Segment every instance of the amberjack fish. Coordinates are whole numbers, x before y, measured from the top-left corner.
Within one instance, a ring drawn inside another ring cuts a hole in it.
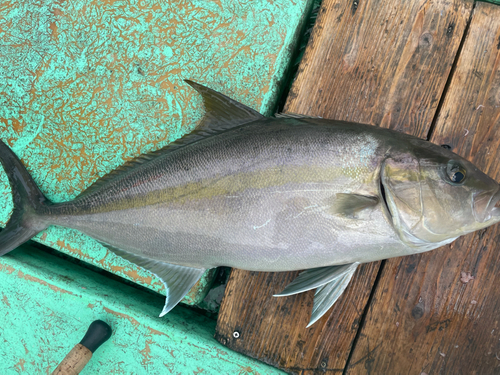
[[[0,141],[0,159],[13,190],[14,211],[6,227],[0,234],[0,255],[6,254],[52,224],[74,228],[98,240],[116,254],[158,276],[166,286],[166,302],[160,316],[164,315],[178,303],[208,268],[226,266],[257,271],[281,271],[304,270],[278,297],[316,289],[310,325],[322,316],[340,296],[360,263],[424,252],[452,242],[460,236],[500,222],[500,209],[495,206],[500,199],[499,184],[476,168],[473,164],[449,150],[412,136],[373,126],[294,115],[285,115],[269,118],[217,92],[191,81],[185,81],[203,96],[206,115],[196,130],[157,152],[139,157],[97,181],[73,201],[53,204],[42,193],[18,158],[4,143]]]

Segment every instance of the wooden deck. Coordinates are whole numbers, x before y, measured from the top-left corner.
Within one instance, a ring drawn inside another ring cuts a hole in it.
[[[313,302],[313,292],[278,299],[271,297],[295,277],[297,273],[259,273],[233,270],[219,316],[216,338],[228,347],[295,374],[491,374],[500,373],[500,231],[498,225],[461,238],[449,246],[427,253],[363,265],[342,297],[323,318],[310,328],[305,329]],[[498,181],[500,174],[500,6],[467,0],[433,1],[368,0],[364,1],[324,0],[313,33],[286,104],[285,111],[336,119],[368,123],[409,133],[439,144],[446,144]],[[239,332],[239,338],[232,337],[235,331]]]

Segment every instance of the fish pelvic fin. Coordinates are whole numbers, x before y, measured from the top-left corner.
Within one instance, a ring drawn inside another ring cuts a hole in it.
[[[16,155],[4,142],[0,140],[0,161],[8,178],[11,187],[14,206],[14,210],[10,219],[6,226],[0,233],[0,256],[4,255],[13,250],[49,226],[44,219],[44,214],[51,203],[42,193],[22,163]]]
[[[309,327],[324,315],[343,293],[349,283],[357,268],[360,263],[357,262],[349,264],[316,268],[307,270],[303,272],[279,294],[273,295],[276,297],[288,296],[300,293],[317,288],[315,294],[313,308],[310,321],[307,327]]]
[[[329,310],[342,294],[347,287],[357,268],[360,263],[352,263],[350,266],[342,276],[316,289],[311,317],[309,322],[306,328],[308,328],[318,320]]]
[[[171,264],[131,253],[100,242],[112,252],[130,262],[135,264],[157,276],[164,283],[166,294],[166,299],[164,307],[159,316],[162,317],[168,313],[171,309],[177,305],[180,301],[190,290],[202,276],[206,269],[202,269]]]

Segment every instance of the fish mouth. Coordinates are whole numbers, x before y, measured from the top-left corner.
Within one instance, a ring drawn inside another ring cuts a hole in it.
[[[500,185],[496,193],[492,195],[492,197],[488,205],[488,212],[490,213],[490,217],[496,219],[496,221],[500,221]]]
[[[500,221],[500,184],[495,191],[491,192],[492,191],[480,193],[474,196],[473,201],[473,210],[475,218],[478,222],[483,223],[491,220]]]

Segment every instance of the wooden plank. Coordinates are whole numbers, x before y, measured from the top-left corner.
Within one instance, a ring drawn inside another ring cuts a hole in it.
[[[422,1],[372,0],[364,2],[325,0],[286,106],[286,111],[330,118],[376,123],[420,136],[426,136],[464,32],[473,2]],[[233,349],[294,373],[325,372],[342,372],[379,267],[379,262],[361,266],[343,296],[324,317],[309,329],[305,328],[309,318],[313,299],[313,292],[285,298],[273,298],[272,294],[282,290],[298,273],[261,274],[233,269],[219,315],[216,339]],[[238,338],[233,337],[233,332],[238,332]]]
[[[446,0],[430,1],[423,0],[401,1],[387,0],[345,1],[326,1],[320,12],[317,26],[312,34],[312,39],[299,69],[299,74],[291,90],[285,110],[290,112],[320,114],[327,118],[371,124],[402,131],[418,136],[425,137],[433,118],[472,9],[472,0],[450,2]]]
[[[465,236],[448,246],[430,253],[388,260],[386,264],[349,365],[349,374],[381,373],[406,374],[487,374],[500,373],[500,252],[500,226],[496,226]],[[467,37],[431,139],[433,143],[450,145],[454,151],[474,162],[479,168],[498,180],[500,176],[500,58],[500,7],[485,3],[477,3]],[[475,278],[467,282],[469,273]]]
[[[364,265],[358,269],[355,276],[341,298],[336,303],[332,311],[310,328],[306,329],[313,304],[313,291],[289,297],[276,298],[271,296],[279,292],[298,275],[298,272],[278,273],[250,272],[234,269],[231,273],[219,314],[215,337],[218,341],[232,349],[292,373],[298,373],[304,370],[327,369],[334,372],[341,372],[348,355],[352,342],[357,330],[360,317],[368,298],[379,267],[379,262]],[[238,339],[233,336],[234,332],[238,332]]]
[[[3,1],[0,5],[0,135],[21,158],[45,195],[55,202],[71,200],[96,180],[136,156],[160,148],[192,130],[203,115],[201,97],[182,80],[188,78],[203,83],[269,115],[280,92],[277,83],[281,81],[288,66],[306,10],[312,0],[280,1],[255,0],[250,3],[231,0],[212,1],[196,0],[188,3],[179,0],[150,2],[124,1],[75,0],[58,2]],[[41,243],[163,294],[163,283],[154,275],[122,259],[78,231],[52,226],[34,238]],[[0,167],[0,225],[4,226],[13,210],[7,178]],[[194,305],[204,299],[213,279],[209,272],[182,302]]]

